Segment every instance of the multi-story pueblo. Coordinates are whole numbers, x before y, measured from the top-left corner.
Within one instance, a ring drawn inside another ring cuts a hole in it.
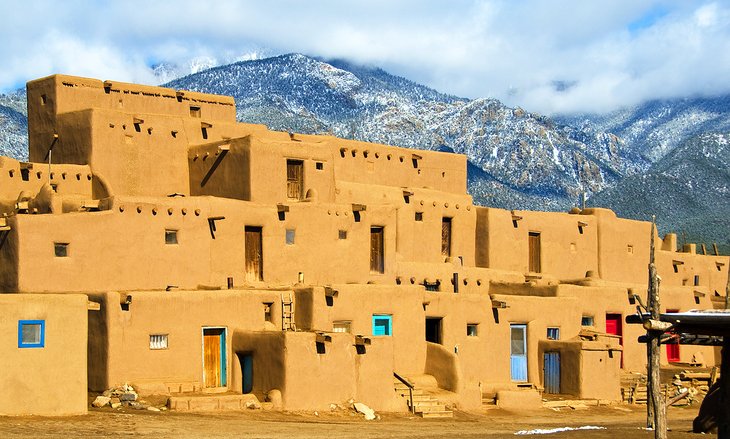
[[[27,83],[30,162],[0,157],[0,293],[0,325],[1,414],[85,414],[88,394],[130,383],[141,394],[168,394],[171,410],[231,409],[255,398],[262,404],[286,410],[318,410],[353,400],[382,411],[414,411],[431,416],[450,416],[450,409],[479,410],[487,402],[520,408],[539,404],[551,392],[606,401],[621,400],[621,375],[646,371],[646,347],[637,341],[645,329],[624,322],[646,296],[652,223],[619,218],[610,210],[590,207],[564,213],[498,209],[474,205],[466,191],[467,163],[465,156],[311,135],[270,131],[264,126],[236,122],[236,107],[231,97],[57,75]],[[677,235],[655,236],[662,312],[724,308],[730,258],[687,244],[678,249]],[[715,365],[721,360],[715,347],[668,344],[662,347],[662,363]]]

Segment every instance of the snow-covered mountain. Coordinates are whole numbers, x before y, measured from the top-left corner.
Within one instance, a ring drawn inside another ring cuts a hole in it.
[[[0,94],[0,156],[8,156],[24,160],[28,158],[27,112],[25,90],[23,89],[6,95]]]
[[[610,206],[621,215],[644,220],[657,213],[661,230],[695,230],[701,234],[691,239],[726,242],[730,215],[726,189],[730,184],[725,143],[727,136],[704,133],[730,133],[730,96],[656,101],[604,115],[577,115],[550,118],[518,108],[510,108],[493,99],[466,99],[447,95],[376,68],[352,64],[341,60],[325,61],[296,54],[257,59],[207,69],[202,59],[181,67],[161,63],[156,70],[159,80],[194,72],[165,84],[169,87],[234,96],[240,121],[264,124],[275,130],[309,133],[328,133],[343,137],[409,147],[464,153],[469,159],[469,190],[479,204],[507,208],[547,210],[562,210],[577,205],[583,191],[589,196],[589,204]],[[0,154],[27,159],[27,126],[24,90],[0,96]]]
[[[405,79],[391,75],[379,69],[354,65],[340,60],[326,62],[301,55],[293,54],[218,67],[172,81],[166,85],[175,88],[230,95],[236,99],[239,120],[265,124],[274,129],[310,133],[330,133],[343,137],[424,149],[445,149],[466,154],[475,172],[472,176],[473,195],[481,202],[516,208],[566,208],[576,203],[583,191],[590,194],[615,184],[623,177],[642,169],[624,154],[624,145],[618,137],[600,132],[587,132],[559,124],[548,118],[516,108],[509,108],[494,99],[469,100],[443,94]]]
[[[625,178],[614,187],[599,193],[590,201],[592,205],[610,207],[621,216],[650,220],[652,213],[656,215],[664,231],[672,230],[680,234],[680,244],[685,237],[688,242],[706,242],[708,247],[714,242],[719,244],[725,255],[730,251],[730,177],[730,134],[706,133],[685,140],[677,147],[651,166],[647,172]]]

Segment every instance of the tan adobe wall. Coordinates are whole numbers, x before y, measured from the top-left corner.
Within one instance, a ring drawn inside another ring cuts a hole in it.
[[[80,195],[92,199],[92,175],[88,166],[84,166],[60,164],[53,164],[50,169],[50,180],[48,175],[49,168],[47,163],[22,163],[8,157],[0,157],[0,205],[16,202],[21,192],[27,192],[34,196],[38,193],[42,185],[50,182],[56,188],[56,192],[61,195]],[[21,167],[28,170],[22,172]],[[23,179],[25,174],[27,180]]]
[[[18,236],[16,224],[16,217],[12,217],[6,218],[0,217],[0,226],[4,225],[4,228],[11,230],[0,230],[0,293],[9,292],[18,292],[18,265],[19,258],[18,251]]]
[[[96,391],[127,383],[140,384],[150,388],[155,384],[174,392],[200,390],[204,387],[202,341],[202,327],[226,327],[228,389],[241,392],[240,365],[235,355],[230,356],[233,336],[237,331],[281,331],[280,292],[247,290],[191,291],[176,290],[167,292],[138,291],[123,293],[114,292],[91,294],[91,300],[101,303],[101,312],[90,315],[89,327],[106,337],[92,337],[89,362],[89,387]],[[168,349],[150,349],[150,335],[168,334]],[[264,306],[268,303],[272,303],[273,323],[266,322]],[[127,311],[122,306],[129,295],[131,300]],[[162,308],[168,312],[161,313]]]
[[[354,221],[351,205],[295,204],[280,219],[276,207],[214,198],[164,198],[160,203],[130,199],[115,199],[109,211],[56,215],[21,215],[16,218],[18,257],[19,292],[90,291],[141,289],[163,289],[169,285],[192,289],[200,285],[227,285],[227,277],[233,277],[236,285],[295,284],[301,272],[306,283],[358,282],[395,283],[396,260],[395,247],[395,220],[392,208],[375,206],[362,213],[360,222]],[[263,243],[263,283],[245,278],[244,232],[246,225],[262,227]],[[371,225],[384,228],[384,273],[370,273],[370,239]],[[54,242],[68,243],[68,257],[55,257]],[[178,245],[165,244],[165,230],[177,230]],[[294,231],[294,244],[286,244],[286,229]],[[339,239],[339,230],[346,231],[346,239]],[[216,227],[214,240],[209,219]],[[323,256],[312,257],[313,251]]]
[[[140,113],[147,114],[164,114],[210,121],[235,121],[235,105],[232,97],[205,94],[185,91],[178,92],[171,89],[108,81],[104,82],[98,80],[61,75],[55,75],[28,82],[27,86],[29,138],[31,161],[42,161],[53,133],[57,133],[60,126],[54,119],[58,115],[92,108],[113,110],[130,114]],[[199,108],[199,111],[191,111],[191,107]]]
[[[37,415],[52,416],[85,414],[87,410],[87,383],[86,368],[87,346],[87,296],[79,294],[51,295],[0,294],[0,344],[2,351],[0,358],[0,386],[3,390],[3,395],[0,399],[0,415]],[[21,320],[42,320],[44,327],[43,347],[19,347],[19,324]]]
[[[477,266],[529,273],[529,233],[539,233],[540,249],[540,273],[556,279],[570,279],[583,278],[588,271],[596,271],[598,267],[597,238],[598,230],[596,218],[586,215],[573,215],[565,213],[528,211],[509,211],[501,209],[477,207],[476,246]]]

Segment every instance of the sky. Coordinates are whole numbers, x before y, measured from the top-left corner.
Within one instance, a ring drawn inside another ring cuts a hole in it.
[[[469,98],[488,97],[544,114],[601,113],[655,99],[691,96],[711,96],[730,93],[730,0],[320,0],[218,0],[214,1],[188,0],[101,0],[27,1],[0,0],[4,6],[0,15],[0,93],[20,88],[28,80],[56,73],[149,84],[159,82],[151,67],[160,63],[171,63],[186,69],[295,52],[326,59],[340,58],[380,68],[447,93]]]

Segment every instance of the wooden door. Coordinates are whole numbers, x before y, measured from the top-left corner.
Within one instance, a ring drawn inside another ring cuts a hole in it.
[[[370,257],[370,269],[371,273],[384,273],[384,232],[383,227],[372,227],[371,230]]]
[[[442,217],[441,243],[441,254],[444,256],[451,256],[452,227],[452,218]]]
[[[203,332],[204,382],[204,386],[208,388],[224,387],[226,384],[226,364],[225,355],[226,351],[225,336],[225,330],[222,328],[205,328]]]
[[[257,227],[245,226],[245,261],[246,277],[248,281],[259,281],[263,280],[263,265],[262,242],[262,227]]]
[[[529,232],[528,242],[529,248],[529,267],[528,271],[537,273],[541,272],[541,253],[540,232]]]
[[[287,160],[287,199],[299,200],[303,199],[303,161],[299,160]]]
[[[511,372],[511,377],[512,381],[522,382],[526,382],[527,378],[526,325],[522,324],[512,324],[510,327],[510,352],[511,356],[510,360]]]
[[[615,335],[619,337],[619,344],[623,347],[622,326],[622,314],[606,314],[606,333],[609,334]],[[623,368],[623,355],[621,352],[621,368]]]

